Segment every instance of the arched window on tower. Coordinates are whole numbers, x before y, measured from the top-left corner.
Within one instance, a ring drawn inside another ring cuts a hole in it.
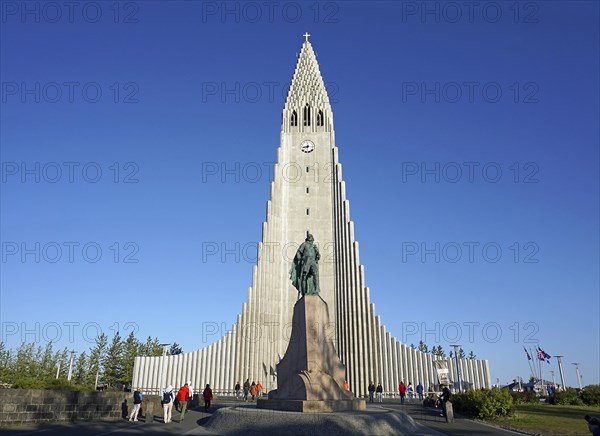
[[[296,111],[295,110],[292,112],[290,125],[293,127],[297,126],[298,124],[298,119],[297,121],[298,116]]]
[[[307,103],[304,108],[303,119],[303,125],[306,126],[310,126],[311,124],[311,112],[309,104]]]
[[[320,127],[324,125],[324,117],[322,109],[321,111],[320,109],[317,115],[317,126],[321,126]]]

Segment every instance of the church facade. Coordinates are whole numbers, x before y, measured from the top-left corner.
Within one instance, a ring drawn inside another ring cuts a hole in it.
[[[168,385],[179,386],[190,380],[195,388],[209,383],[218,392],[231,391],[236,381],[260,381],[266,391],[277,388],[276,366],[286,351],[290,336],[293,307],[299,295],[290,280],[290,269],[295,252],[310,231],[319,247],[321,257],[318,265],[320,295],[327,304],[332,322],[327,328],[327,340],[331,340],[346,368],[350,390],[358,396],[365,395],[370,381],[381,383],[385,392],[396,392],[400,381],[422,384],[427,389],[438,384],[435,360],[440,358],[405,345],[388,332],[376,312],[364,279],[364,267],[360,264],[359,245],[354,236],[354,224],[350,219],[350,208],[336,146],[332,110],[312,45],[307,38],[300,51],[282,115],[281,136],[267,204],[266,220],[262,225],[262,240],[258,246],[258,259],[252,270],[252,286],[232,329],[218,341],[197,351],[162,357],[136,357],[132,385],[141,387],[146,391],[155,391]],[[488,360],[458,359],[463,388],[489,388],[491,384]],[[441,359],[447,361],[450,377],[456,373],[456,359]]]

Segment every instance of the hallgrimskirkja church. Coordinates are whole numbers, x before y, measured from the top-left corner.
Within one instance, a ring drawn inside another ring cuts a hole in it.
[[[291,259],[309,230],[320,249],[319,284],[321,298],[328,304],[331,323],[328,335],[346,369],[346,377],[351,391],[358,396],[365,396],[370,381],[381,382],[384,392],[396,392],[400,381],[423,384],[426,390],[439,384],[436,361],[445,360],[451,380],[456,372],[456,360],[425,353],[402,343],[388,331],[377,314],[364,279],[364,267],[360,264],[359,245],[356,239],[336,144],[332,110],[313,48],[306,34],[283,109],[280,140],[266,212],[266,219],[262,226],[262,240],[258,245],[257,261],[252,270],[252,280],[247,299],[231,329],[217,342],[196,351],[161,357],[136,357],[132,383],[148,392],[164,389],[166,385],[179,386],[189,381],[197,388],[209,383],[216,392],[232,391],[236,381],[260,381],[266,392],[277,388],[276,366],[287,350],[294,306],[299,296],[290,279]],[[462,386],[475,389],[491,387],[488,360],[458,359]],[[295,244],[285,257],[281,251],[291,243]]]

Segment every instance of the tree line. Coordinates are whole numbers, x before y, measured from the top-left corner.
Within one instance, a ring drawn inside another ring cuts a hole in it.
[[[421,352],[428,353],[441,358],[446,358],[447,356],[441,345],[433,346],[430,350],[427,345],[421,340],[416,348],[414,344],[409,345],[412,348],[414,348]],[[465,352],[462,347],[459,348],[457,353],[459,359],[466,359],[464,358],[472,359],[476,359],[476,355],[472,351],[466,356]],[[455,357],[453,351],[449,351],[448,357],[452,359]]]
[[[159,339],[149,337],[144,341],[137,340],[132,331],[125,339],[117,332],[110,341],[104,333],[98,336],[90,350],[77,353],[67,347],[55,350],[53,342],[49,342],[43,347],[34,342],[23,343],[15,350],[7,349],[4,343],[0,341],[0,385],[8,385],[18,388],[55,388],[67,386],[80,389],[95,389],[97,383],[114,390],[119,382],[125,384],[132,381],[134,361],[136,356],[160,356],[164,352]],[[411,347],[446,359],[446,354],[441,345],[430,348],[421,340],[417,346],[411,343]],[[172,355],[181,353],[183,349],[175,342],[166,353]],[[476,359],[475,354],[471,351],[467,357],[462,347],[458,351],[458,358]],[[71,364],[71,358],[73,358],[71,381],[67,382],[68,374]],[[449,357],[453,358],[453,352],[449,351]]]
[[[143,342],[137,339],[132,331],[125,339],[117,332],[110,341],[104,333],[98,336],[90,350],[77,353],[67,347],[55,350],[53,342],[49,342],[43,347],[34,342],[21,344],[16,350],[8,349],[4,343],[0,341],[0,384],[20,388],[35,388],[39,389],[69,386],[73,388],[86,389],[95,389],[97,383],[114,390],[119,382],[125,384],[132,381],[134,361],[136,356],[160,356],[164,351],[158,339],[149,337]],[[167,354],[179,354],[183,349],[174,342]],[[71,367],[71,381],[67,382],[68,374]]]

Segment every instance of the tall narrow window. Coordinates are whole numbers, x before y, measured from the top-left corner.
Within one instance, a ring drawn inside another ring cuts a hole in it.
[[[297,120],[298,116],[296,111],[294,110],[292,113],[291,117],[291,121],[290,125],[293,126],[297,126]]]
[[[309,215],[310,214],[310,210],[308,207],[306,210],[306,215]]]
[[[303,125],[306,126],[310,126],[311,124],[311,112],[309,104],[307,103],[304,108],[303,117]]]
[[[306,187],[306,193],[309,194],[309,187]]]
[[[317,126],[323,126],[324,124],[324,120],[323,111],[321,110],[320,109],[317,115]]]

